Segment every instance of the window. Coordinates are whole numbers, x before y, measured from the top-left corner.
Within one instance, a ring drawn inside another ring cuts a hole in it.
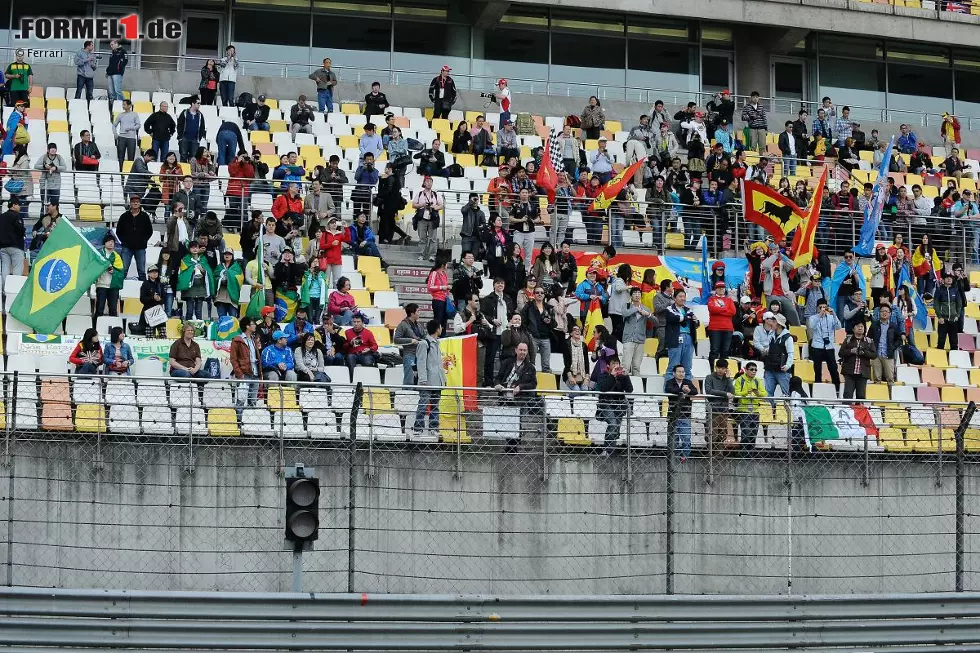
[[[415,84],[427,86],[443,65],[451,66],[457,90],[469,89],[470,29],[464,26],[441,23],[425,23],[399,20],[395,22],[393,68],[402,72],[396,73],[398,84]]]
[[[509,26],[497,28],[484,34],[483,51],[482,58],[474,51],[473,73],[484,77],[474,80],[474,89],[492,89],[500,77],[508,78],[510,87],[513,92],[526,93],[540,92],[548,75],[548,62],[549,36],[547,31],[524,30]],[[542,80],[536,84],[532,81],[519,81],[520,79],[529,80]]]
[[[661,89],[655,95],[669,105],[676,104],[685,104],[689,101],[700,101],[697,93],[700,84],[697,47],[683,43],[674,43],[630,38],[629,43],[629,69],[627,73],[628,86],[643,89]],[[728,77],[727,62],[723,63],[718,62],[717,70],[712,70],[712,81],[720,83],[722,77]],[[648,100],[647,94],[643,93],[635,99]],[[674,95],[664,93],[664,91],[675,91]],[[711,88],[712,83],[705,86]]]
[[[901,112],[905,110],[916,112],[940,113],[952,110],[952,71],[947,68],[930,67],[901,64],[890,62],[888,66],[888,111],[897,111],[893,119],[901,121],[906,119]]]
[[[876,64],[860,61],[821,56],[819,60],[819,97],[828,96],[839,106],[852,105],[851,118],[861,120],[880,120],[880,111],[862,109],[857,107],[881,108],[885,106],[885,67],[883,63]]]
[[[309,23],[308,12],[292,12],[285,8],[279,12],[236,9],[233,14],[233,41],[240,59],[264,63],[243,64],[244,74],[255,75],[282,76],[284,67],[288,76],[300,76],[308,73],[310,52],[309,47]]]
[[[580,34],[555,31],[552,35],[552,65],[550,78],[553,93],[585,97],[598,93],[600,98],[623,98],[623,88],[625,84],[626,38],[594,34]]]
[[[383,82],[388,76],[387,72],[391,66],[390,50],[391,46],[391,21],[386,18],[370,18],[358,16],[320,15],[315,13],[313,17],[313,48],[311,58],[314,65],[322,62],[323,58],[330,57],[333,65],[347,81],[357,81],[369,83],[376,79]],[[351,80],[343,71],[345,67],[365,69],[361,74],[370,76],[374,79]]]

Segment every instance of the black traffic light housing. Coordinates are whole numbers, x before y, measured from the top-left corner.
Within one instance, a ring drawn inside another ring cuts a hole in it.
[[[318,539],[319,515],[319,497],[320,493],[319,480],[314,477],[307,477],[302,466],[298,464],[295,475],[285,478],[285,540],[299,546]]]

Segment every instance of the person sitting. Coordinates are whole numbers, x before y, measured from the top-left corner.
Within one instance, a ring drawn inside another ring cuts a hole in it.
[[[416,154],[414,158],[419,160],[417,167],[417,173],[424,176],[444,176],[445,164],[445,156],[441,149],[441,142],[438,138],[432,141],[431,148],[423,150]]]
[[[339,327],[334,323],[334,316],[326,312],[321,316],[322,324],[314,332],[323,353],[324,362],[326,366],[334,366],[345,365],[346,361],[343,352],[346,347],[346,340],[341,332]]]
[[[292,106],[290,110],[290,133],[293,134],[299,133],[312,134],[313,130],[314,112],[313,107],[307,104],[307,99],[305,95],[299,95],[297,103]]]
[[[269,118],[271,107],[266,104],[266,95],[260,95],[256,98],[256,102],[247,104],[242,111],[241,117],[246,130],[270,131]]]
[[[350,243],[354,251],[355,259],[355,264],[358,255],[370,256],[379,258],[382,270],[386,270],[388,265],[382,257],[377,245],[376,238],[368,220],[368,216],[366,212],[361,211],[357,215],[354,222],[349,228],[349,233]]]
[[[329,383],[332,379],[324,372],[324,360],[322,350],[317,347],[316,338],[312,331],[306,331],[296,339],[297,345],[293,354],[296,376],[299,381],[325,383]]]
[[[537,384],[537,374],[533,361],[528,354],[530,350],[527,343],[521,342],[514,350],[514,357],[502,362],[500,371],[494,388],[505,398],[515,400],[522,399],[535,389]]]
[[[364,319],[360,313],[355,313],[352,319],[352,327],[346,331],[346,363],[352,373],[357,365],[372,367],[376,367],[378,359],[378,346],[373,333],[364,327]]]
[[[275,320],[275,306],[268,305],[260,309],[260,320],[257,326],[256,332],[260,342],[261,347],[264,348],[272,346],[274,333],[279,330],[278,325]]]
[[[346,277],[341,277],[337,283],[337,287],[336,292],[331,293],[328,298],[327,313],[333,316],[338,324],[342,326],[348,326],[352,324],[354,316],[357,310],[356,300],[350,292],[350,280]]]
[[[98,331],[94,328],[87,328],[84,333],[82,338],[77,344],[69,357],[69,362],[75,365],[75,374],[95,375],[100,373],[100,368],[103,363],[103,350],[99,342]]]
[[[197,378],[204,379],[209,377],[203,370],[203,363],[200,346],[194,339],[195,327],[189,323],[185,323],[182,329],[182,337],[174,342],[170,348],[169,354],[170,376],[176,378]]]
[[[286,325],[284,332],[287,336],[289,348],[295,348],[300,346],[303,334],[312,334],[314,330],[313,324],[308,321],[308,309],[304,306],[299,306],[296,310],[294,321]]]
[[[274,332],[272,337],[273,345],[262,349],[262,365],[266,380],[295,382],[297,378],[293,353],[287,345],[287,336],[283,331],[279,330]]]
[[[116,326],[110,330],[110,342],[105,345],[103,352],[103,361],[105,361],[105,373],[119,375],[131,375],[131,368],[135,361],[132,351],[128,343],[124,342],[124,331],[122,327]]]

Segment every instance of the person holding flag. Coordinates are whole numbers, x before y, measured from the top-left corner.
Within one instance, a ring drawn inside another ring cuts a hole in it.
[[[878,169],[878,175],[873,187],[871,196],[864,208],[864,220],[858,241],[852,250],[856,255],[862,257],[869,257],[874,253],[875,238],[881,226],[883,211],[888,192],[889,166],[894,150],[894,135],[890,141]]]
[[[215,287],[214,304],[219,320],[227,315],[235,319],[239,314],[239,303],[244,277],[244,272],[239,261],[234,258],[234,251],[230,248],[226,247],[223,252],[221,262],[215,271],[216,283]]]
[[[673,375],[672,370],[680,364],[684,367],[686,376],[691,376],[693,357],[697,342],[698,319],[693,312],[685,306],[687,297],[686,292],[682,289],[675,291],[673,297],[674,303],[666,309],[664,314],[666,319],[664,340],[665,338],[668,357],[667,373],[664,380],[669,380]]]
[[[194,319],[203,320],[203,301],[212,296],[215,287],[214,272],[201,252],[201,247],[197,240],[191,240],[189,244],[189,252],[183,259],[180,265],[177,284],[177,291],[181,292],[182,301],[186,304],[185,313],[185,320],[189,321]]]
[[[124,287],[125,274],[123,270],[123,260],[120,254],[115,251],[116,240],[111,232],[107,231],[103,238],[103,248],[99,253],[106,259],[107,264],[95,283],[96,291],[95,317],[97,318],[103,315],[108,311],[108,315],[113,316],[118,315],[119,297],[119,291]]]
[[[912,269],[916,277],[918,295],[932,294],[937,284],[938,275],[942,268],[942,264],[928,234],[923,234],[920,243],[913,252],[911,260]]]

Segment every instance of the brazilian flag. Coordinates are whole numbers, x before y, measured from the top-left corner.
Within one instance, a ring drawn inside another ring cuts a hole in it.
[[[261,319],[261,310],[265,305],[265,284],[266,284],[263,255],[264,255],[263,239],[260,235],[257,240],[256,259],[256,265],[257,269],[255,283],[252,287],[251,296],[245,314],[246,317],[256,320]]]
[[[209,324],[208,333],[208,338],[213,341],[229,341],[241,333],[238,319],[232,316],[224,316]]]
[[[110,289],[120,290],[124,287],[125,275],[123,268],[123,260],[120,254],[114,251],[109,252],[103,249],[99,252],[109,262],[111,269]]]
[[[215,292],[220,289],[221,285],[225,285],[232,303],[238,306],[241,294],[241,290],[244,283],[244,272],[238,260],[235,260],[227,270],[223,270],[223,266],[219,269],[219,273],[224,272],[224,279],[219,280]]]
[[[275,297],[275,318],[277,322],[290,322],[294,319],[297,307],[299,306],[300,298],[299,294],[295,291],[286,290],[276,290]]]
[[[109,263],[79,232],[68,220],[59,220],[41,249],[24,286],[10,307],[10,312],[13,317],[40,333],[54,333],[79,299],[108,267]]]
[[[188,290],[192,287],[194,280],[195,268],[200,267],[203,275],[205,287],[206,297],[213,297],[215,292],[215,284],[214,273],[210,265],[204,256],[199,256],[198,260],[195,262],[191,254],[186,254],[181,263],[179,269],[177,287],[177,291],[184,291]]]

